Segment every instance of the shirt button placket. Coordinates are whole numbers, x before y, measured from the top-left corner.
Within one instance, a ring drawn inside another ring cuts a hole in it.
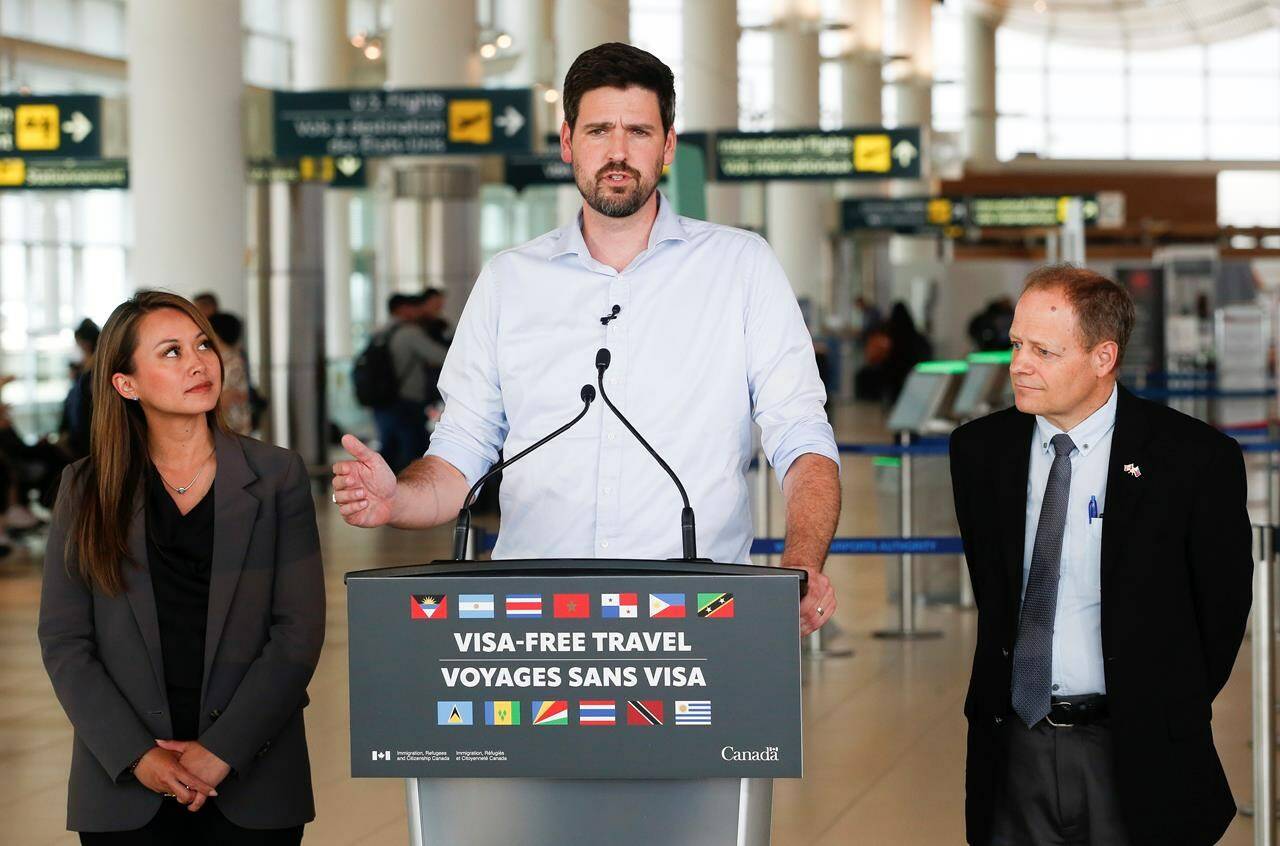
[[[609,554],[611,540],[616,539],[620,528],[620,484],[625,433],[619,421],[606,406],[603,410],[604,417],[601,467],[596,512],[597,536],[597,554]],[[605,312],[610,312],[615,304],[620,309],[617,317],[605,324],[605,345],[611,350],[611,363],[605,377],[605,387],[611,401],[625,414],[625,380],[627,357],[628,283],[624,274],[619,274],[611,280]]]

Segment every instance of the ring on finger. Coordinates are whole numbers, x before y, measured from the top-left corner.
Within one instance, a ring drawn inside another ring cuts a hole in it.
[[[817,612],[819,616],[823,616],[824,610],[821,606],[817,606]]]
[[[168,799],[176,799],[176,794],[165,792],[161,794],[163,798]]]

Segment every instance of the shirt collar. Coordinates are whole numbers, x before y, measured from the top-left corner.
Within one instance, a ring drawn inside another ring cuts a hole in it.
[[[1118,397],[1118,387],[1114,386],[1111,394],[1106,403],[1067,433],[1081,454],[1087,456],[1102,438],[1114,427]],[[1051,441],[1053,437],[1063,432],[1042,416],[1036,415],[1036,433],[1037,441],[1043,453],[1048,454],[1053,452]]]
[[[647,250],[651,250],[664,241],[673,240],[686,241],[690,238],[679,216],[674,211],[665,195],[658,191],[658,211],[650,233]],[[575,254],[582,258],[589,258],[590,254],[582,234],[582,212],[580,208],[575,214],[573,220],[558,230],[556,247],[548,258],[552,260],[568,254]]]

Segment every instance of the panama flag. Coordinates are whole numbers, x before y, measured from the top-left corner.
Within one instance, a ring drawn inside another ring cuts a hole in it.
[[[494,596],[490,594],[459,594],[458,599],[458,618],[463,619],[494,619]]]
[[[437,706],[438,725],[444,726],[473,725],[473,703],[469,701],[438,701]]]
[[[676,726],[685,725],[711,725],[711,704],[710,700],[698,701],[677,701],[675,703],[675,722]]]
[[[588,618],[590,614],[590,603],[589,594],[554,594],[554,618]]]
[[[505,726],[520,725],[520,701],[485,701],[485,724],[492,726]]]
[[[506,617],[511,618],[542,618],[542,602],[540,594],[508,594],[506,598]]]
[[[685,596],[681,593],[660,593],[649,595],[649,618],[684,618],[686,614]]]
[[[543,701],[534,700],[532,704],[532,725],[536,726],[551,725],[568,725],[568,704],[566,700]]]
[[[601,617],[606,619],[627,618],[638,618],[638,604],[637,593],[624,593],[622,594],[601,594]]]
[[[581,700],[579,704],[580,725],[612,726],[616,724],[615,709],[615,701],[611,700],[604,701],[598,700]]]
[[[659,700],[628,700],[627,705],[627,725],[663,725],[663,702]]]
[[[443,595],[411,595],[411,619],[442,619],[447,618],[447,597]]]

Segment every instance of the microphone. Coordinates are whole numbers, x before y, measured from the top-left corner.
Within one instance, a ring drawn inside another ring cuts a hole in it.
[[[600,318],[600,322],[604,325],[607,326],[610,321],[617,318],[619,316],[621,309],[620,305],[614,304],[609,315],[604,316]]]
[[[608,407],[673,480],[683,500],[681,520],[683,556],[684,561],[697,561],[695,517],[685,489],[678,477],[667,463],[614,405],[608,397],[604,387],[603,376],[611,361],[611,352],[606,348],[600,348],[597,353],[595,363],[598,373],[598,383],[600,395]]]
[[[570,421],[545,437],[510,458],[496,464],[475,483],[468,492],[455,524],[453,560],[458,561],[465,560],[467,546],[471,523],[471,514],[470,509],[479,490],[483,483],[528,454],[562,434],[580,421],[587,413],[596,396],[596,389],[588,384],[582,386],[580,397],[584,405],[583,409]]]

